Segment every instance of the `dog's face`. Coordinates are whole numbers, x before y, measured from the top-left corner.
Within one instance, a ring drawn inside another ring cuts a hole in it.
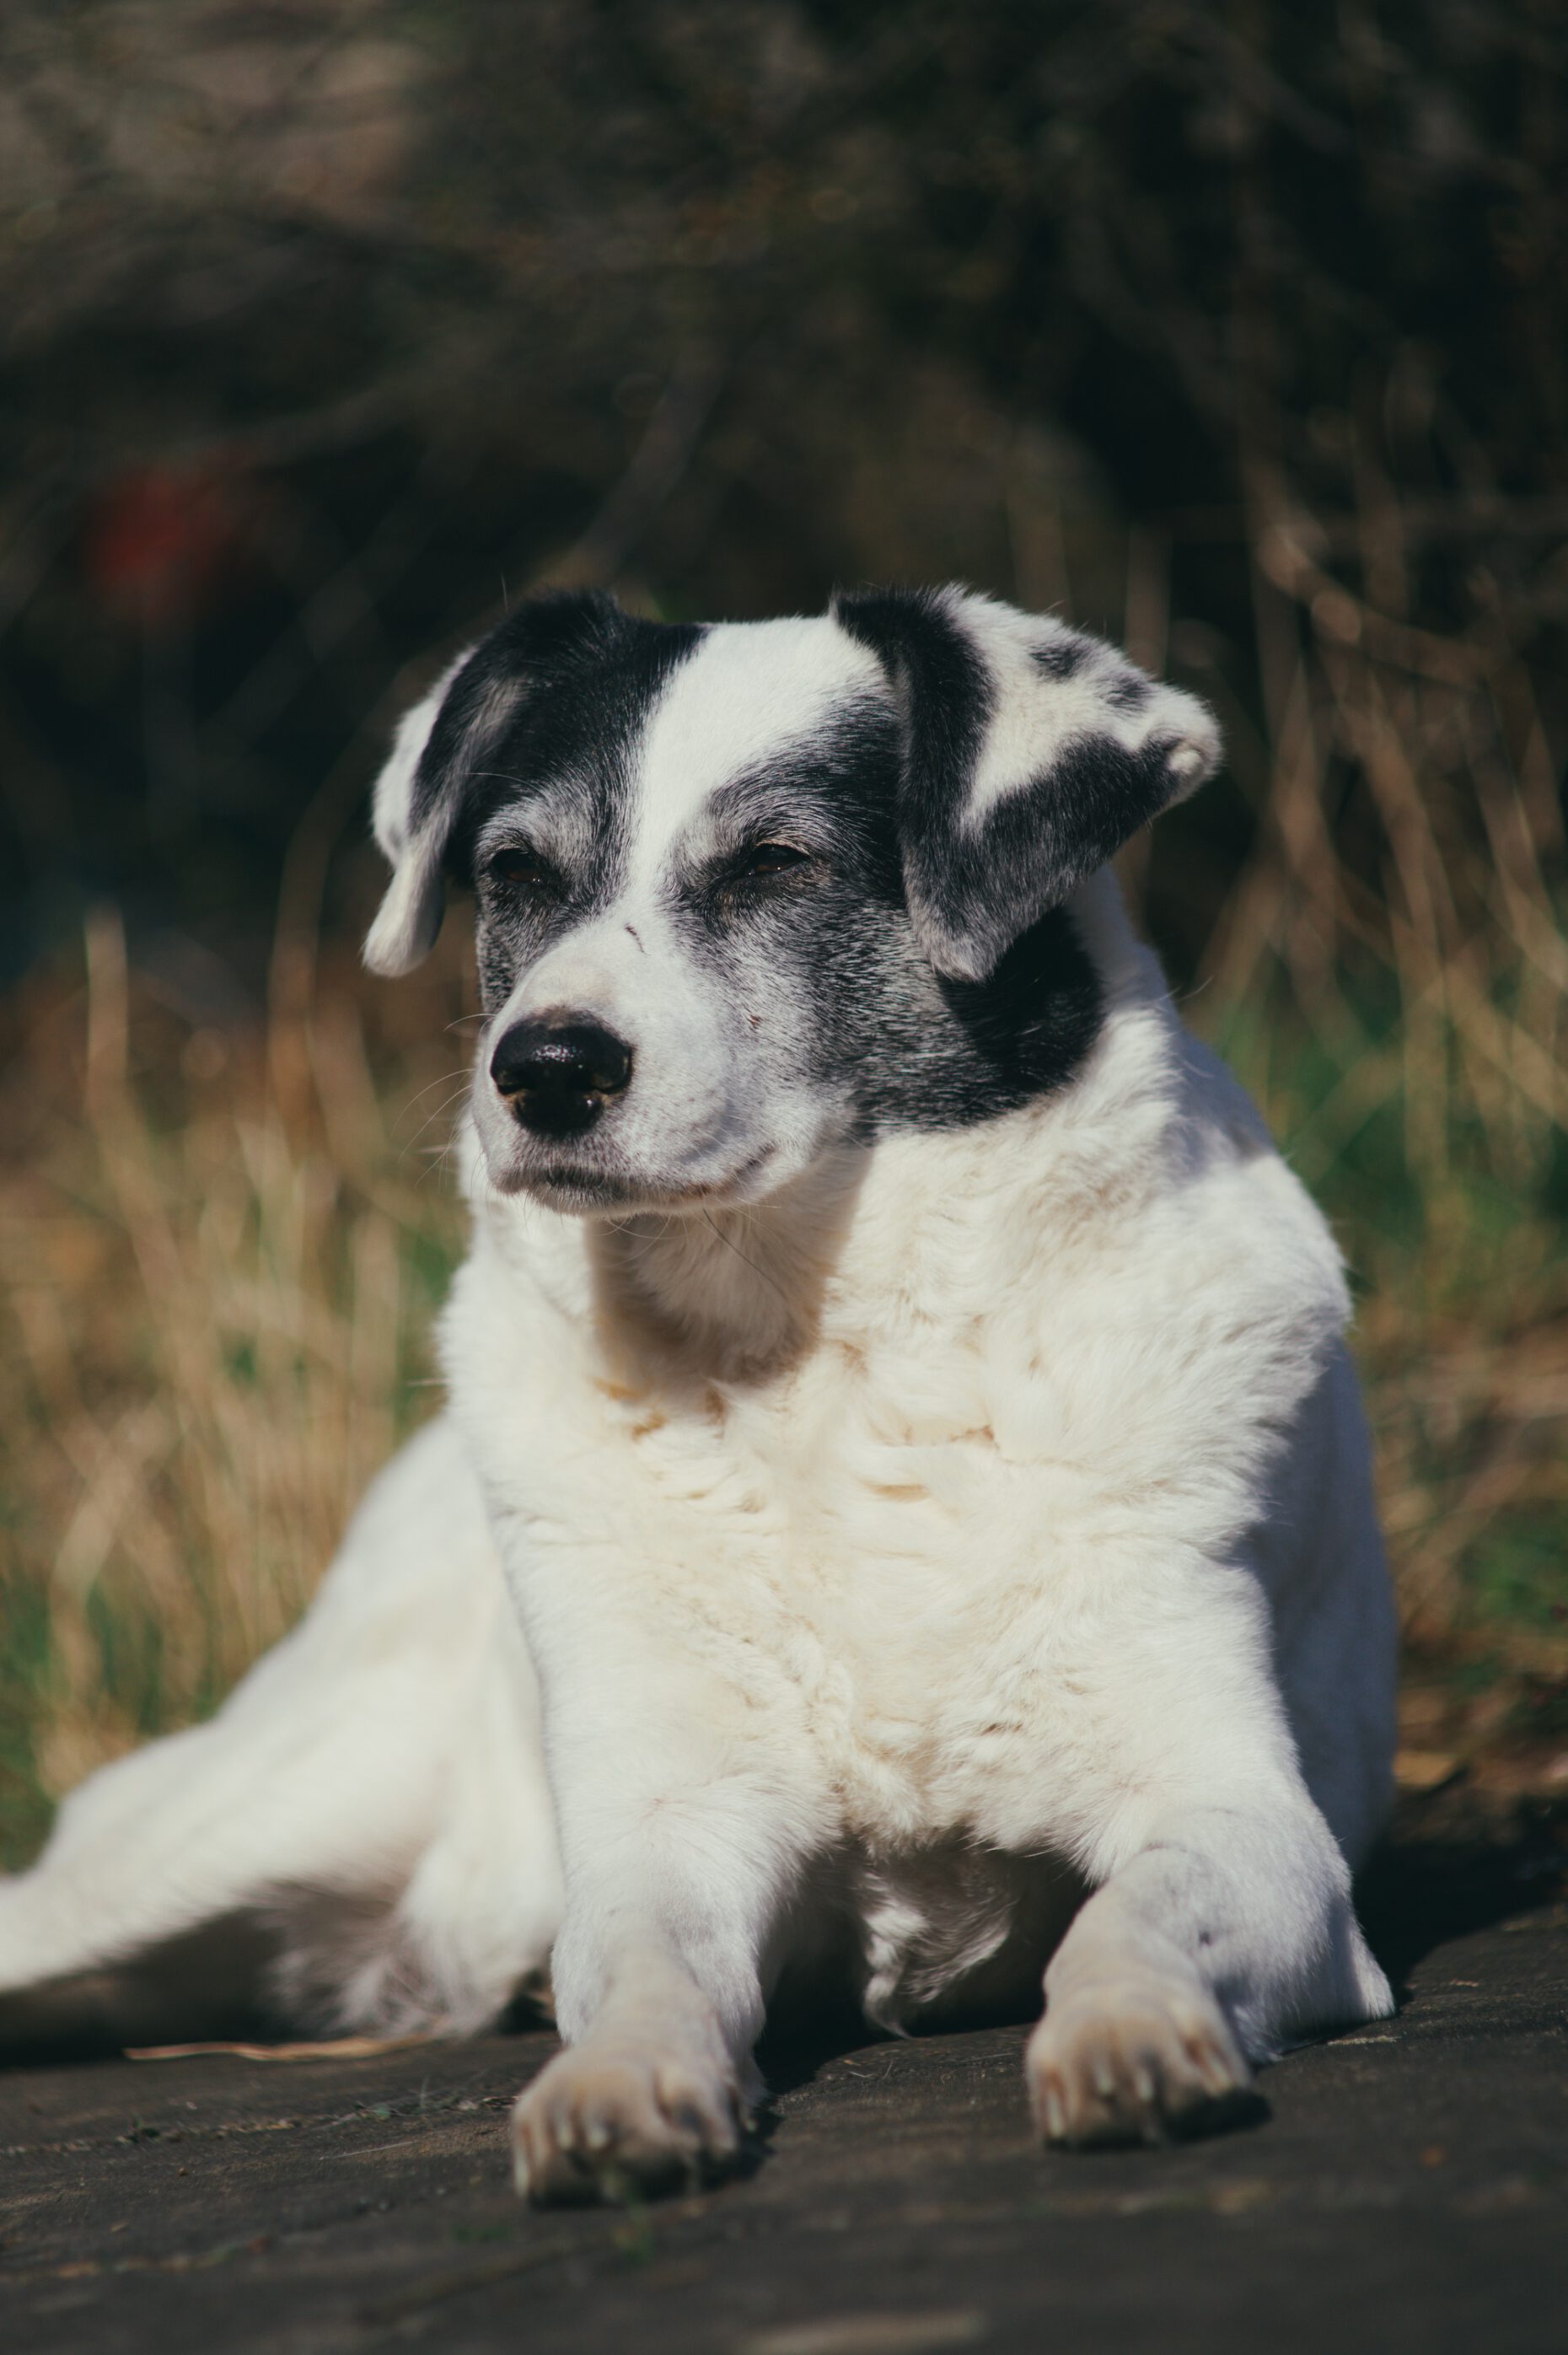
[[[821,619],[697,627],[635,621],[599,594],[538,599],[509,617],[408,717],[377,790],[376,832],[396,871],[366,950],[376,970],[402,971],[434,943],[445,877],[473,887],[484,1011],[473,1111],[493,1184],[571,1211],[676,1210],[761,1199],[845,1138],[989,1117],[1067,1078],[1091,1045],[1100,1015],[1095,977],[1061,903],[1136,827],[1211,773],[1218,745],[1206,710],[1059,623],[952,591],[843,598]]]

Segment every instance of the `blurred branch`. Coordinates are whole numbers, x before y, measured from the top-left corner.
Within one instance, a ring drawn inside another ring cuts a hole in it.
[[[648,424],[631,459],[585,531],[549,572],[562,583],[608,581],[615,577],[668,502],[692,464],[705,427],[729,374],[729,357],[699,339],[683,350],[653,410]]]

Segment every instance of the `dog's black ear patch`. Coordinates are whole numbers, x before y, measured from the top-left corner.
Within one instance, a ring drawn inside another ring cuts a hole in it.
[[[364,959],[373,971],[392,976],[407,971],[432,949],[442,923],[445,860],[471,785],[526,702],[540,685],[613,650],[622,634],[636,626],[607,592],[571,591],[546,594],[524,602],[478,645],[458,660],[400,723],[392,751],[373,789],[373,822],[377,839],[393,868],[392,878],[365,943]]]
[[[899,813],[906,894],[915,932],[936,971],[954,980],[983,981],[1013,942],[1095,871],[1139,826],[1211,776],[1219,760],[1219,734],[1207,708],[1187,694],[1147,678],[1114,649],[1061,623],[954,588],[933,591],[873,591],[837,597],[832,609],[838,624],[878,656],[897,696],[903,738]]]

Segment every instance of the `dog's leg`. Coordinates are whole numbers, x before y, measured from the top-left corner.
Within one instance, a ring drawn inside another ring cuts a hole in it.
[[[1095,1887],[1045,1972],[1046,2014],[1028,2046],[1025,2073],[1040,2127],[1051,2140],[1073,2144],[1158,2137],[1189,2113],[1247,2088],[1253,2063],[1273,2058],[1294,2034],[1389,2013],[1393,1998],[1353,1916],[1349,1868],[1302,1780],[1261,1646],[1253,1640],[1192,1677],[1192,1659],[1157,1659],[1131,1646],[1088,1678],[1101,1697],[1118,1689],[1128,1698],[1109,1737],[1101,1718],[1096,1795],[1080,1823],[1078,1843]]]
[[[257,1666],[211,1722],[169,1737],[100,1771],[65,1801],[48,1845],[31,1870],[0,1883],[0,2041],[26,2042],[37,2018],[68,2033],[73,2005],[94,2029],[114,2011],[113,1974],[125,1977],[127,2018],[166,2012],[176,2033],[192,1975],[159,1959],[208,1924],[250,1917],[257,1935],[230,1944],[244,1958],[250,1984],[232,1992],[236,2009],[288,2000],[310,1979],[309,2015],[342,2025],[378,2025],[385,2009],[366,1924],[384,1918],[390,1966],[425,1964],[436,2013],[452,1989],[471,2014],[491,1985],[498,2009],[512,1979],[543,1960],[556,1916],[556,1868],[529,1673],[516,1636],[476,1486],[448,1427],[423,1433],[376,1482],[306,1621]],[[496,1816],[515,1838],[513,1881],[538,1883],[538,1918],[489,1899],[467,1857]],[[318,1948],[332,1971],[334,1904],[360,1930],[340,1986],[323,1985]],[[530,1935],[509,1974],[500,1946],[518,1925]],[[271,1919],[277,1962],[257,1978]]]
[[[568,2046],[521,2094],[513,2117],[517,2187],[537,2200],[574,2200],[665,2188],[737,2156],[751,2105],[762,2089],[750,2053],[762,2025],[773,1934],[799,1877],[804,1808],[790,1804],[787,1775],[726,1746],[720,1732],[734,1696],[656,1695],[605,1674],[599,1691],[619,1689],[618,1723],[569,1698],[560,1713],[572,1723],[571,1760],[553,1759],[566,1883],[565,1919],[551,1963],[558,2019]]]

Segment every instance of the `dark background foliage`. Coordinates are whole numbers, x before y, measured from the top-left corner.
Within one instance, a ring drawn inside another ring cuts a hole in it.
[[[284,848],[328,779],[325,825],[347,824],[405,671],[542,577],[607,577],[665,612],[742,614],[818,606],[835,581],[959,576],[1113,631],[1217,698],[1231,729],[1232,781],[1179,823],[1155,921],[1186,970],[1196,964],[1265,798],[1275,689],[1313,602],[1339,586],[1391,619],[1471,642],[1498,634],[1540,676],[1555,741],[1568,585],[1568,348],[1564,343],[1563,19],[1552,1],[1341,0],[1339,5],[919,0],[464,0],[454,5],[76,2],[7,9],[0,36],[0,154],[8,156],[0,714],[10,828],[5,911],[12,968],[104,891],[124,899],[141,928],[175,923],[228,942],[269,925]],[[1378,821],[1340,773],[1336,811],[1378,860]]]

